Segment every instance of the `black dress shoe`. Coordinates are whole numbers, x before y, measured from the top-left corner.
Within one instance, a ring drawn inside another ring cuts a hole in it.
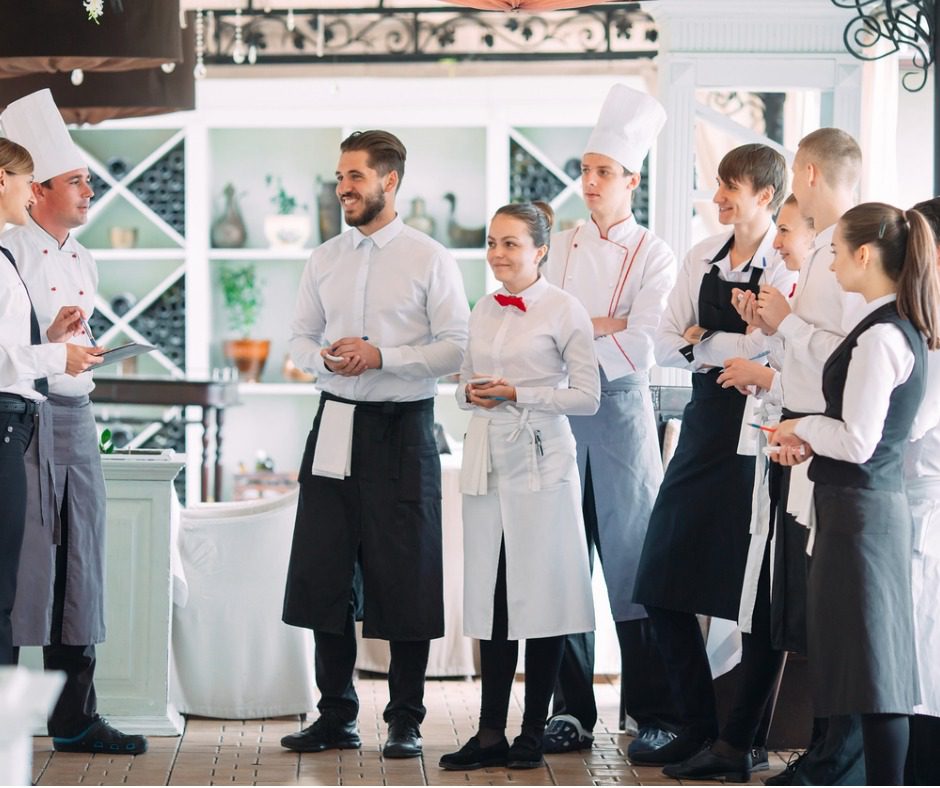
[[[784,770],[775,775],[764,780],[765,785],[791,785],[802,760],[807,753],[803,753],[792,753],[789,758]]]
[[[357,749],[361,747],[361,742],[355,721],[345,722],[331,714],[323,714],[311,725],[301,731],[281,737],[281,745],[286,748],[298,752],[319,752],[331,749]]]
[[[671,764],[678,764],[688,759],[709,745],[709,741],[696,735],[681,733],[671,741],[658,748],[629,755],[629,759],[633,765],[647,766],[645,765],[663,766]]]
[[[419,723],[409,715],[401,714],[390,718],[388,728],[388,737],[382,749],[383,756],[387,758],[408,758],[417,757],[422,754],[422,742]]]
[[[770,769],[768,753],[766,747],[752,747],[750,752],[751,756],[751,773],[766,771]]]
[[[737,756],[725,756],[717,754],[710,748],[706,748],[681,763],[668,765],[663,768],[663,774],[674,779],[689,780],[713,780],[723,778],[730,781],[739,782],[748,782],[750,778],[751,756],[749,751]]]
[[[488,747],[482,747],[478,737],[474,736],[464,744],[460,750],[442,756],[439,762],[439,767],[446,770],[472,770],[490,767],[497,767],[506,766],[509,747],[508,741],[504,737],[497,743]]]
[[[636,738],[629,745],[627,751],[627,756],[632,760],[634,756],[640,753],[652,751],[662,747],[674,740],[677,736],[670,731],[654,727],[641,727]]]
[[[98,753],[134,755],[146,752],[148,747],[146,738],[140,735],[125,734],[111,726],[104,718],[98,718],[94,723],[81,733],[73,737],[53,737],[52,742],[54,750],[58,752]]]
[[[509,748],[506,758],[508,769],[531,769],[541,767],[544,763],[541,736],[537,737],[529,733],[520,733]]]

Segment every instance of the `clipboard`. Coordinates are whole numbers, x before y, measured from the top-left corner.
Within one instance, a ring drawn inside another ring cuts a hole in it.
[[[155,346],[133,342],[107,350],[100,355],[102,362],[92,368],[95,369],[105,365],[118,362],[128,358],[148,353],[156,349]]]

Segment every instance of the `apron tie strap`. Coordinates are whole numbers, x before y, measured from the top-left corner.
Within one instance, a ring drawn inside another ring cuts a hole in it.
[[[510,404],[506,409],[519,417],[516,428],[507,438],[507,442],[514,442],[525,432],[529,437],[529,444],[527,454],[527,461],[529,473],[529,491],[537,492],[541,490],[541,481],[538,463],[538,453],[540,449],[540,441],[537,430],[533,429],[529,421],[530,412],[526,407],[521,410]]]

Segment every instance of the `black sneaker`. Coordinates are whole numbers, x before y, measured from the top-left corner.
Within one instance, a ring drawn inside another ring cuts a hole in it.
[[[766,747],[758,747],[756,746],[751,748],[751,758],[752,764],[750,770],[752,774],[756,772],[766,771],[770,769],[768,752]]]
[[[60,752],[97,753],[136,755],[147,752],[148,747],[147,740],[144,736],[124,734],[113,727],[103,718],[99,718],[81,734],[71,738],[53,737],[52,741],[54,750]]]
[[[655,727],[641,727],[637,735],[629,745],[627,751],[627,756],[632,759],[636,755],[643,752],[649,752],[661,748],[676,738],[676,734],[666,730]]]
[[[520,733],[509,748],[506,758],[506,765],[511,769],[531,769],[541,767],[544,763],[541,739],[529,733]]]
[[[791,785],[796,772],[806,753],[792,753],[788,759],[787,763],[783,771],[775,775],[764,780],[765,785]]]
[[[331,714],[323,714],[311,725],[301,731],[282,737],[280,744],[285,748],[299,752],[319,752],[330,749],[357,749],[361,747],[361,742],[355,721],[345,722]]]
[[[473,736],[460,750],[443,755],[439,762],[439,767],[446,770],[473,770],[490,767],[501,767],[507,765],[507,755],[510,748],[508,742],[504,737],[497,743],[488,747],[481,747],[478,736]]]
[[[666,744],[656,749],[638,752],[632,755],[628,756],[631,763],[638,766],[663,766],[681,763],[695,755],[704,749],[709,748],[711,744],[710,740],[691,733],[681,733]]]
[[[382,751],[383,756],[387,758],[406,758],[417,757],[422,754],[422,742],[419,723],[408,714],[398,714],[390,719],[388,725],[388,736]]]

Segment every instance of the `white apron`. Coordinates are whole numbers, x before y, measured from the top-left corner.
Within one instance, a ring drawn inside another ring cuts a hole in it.
[[[907,480],[907,492],[914,524],[913,545],[912,585],[914,603],[914,620],[916,652],[922,702],[914,708],[916,714],[940,717],[940,632],[940,478],[925,478]]]
[[[464,634],[477,639],[491,639],[493,624],[493,600],[501,541],[505,542],[508,620],[508,639],[517,640],[579,633],[595,629],[591,582],[581,505],[581,492],[574,439],[566,417],[509,407],[473,413],[462,460],[466,469],[489,467],[483,484],[476,484],[464,474],[462,480],[465,577],[464,594]]]

